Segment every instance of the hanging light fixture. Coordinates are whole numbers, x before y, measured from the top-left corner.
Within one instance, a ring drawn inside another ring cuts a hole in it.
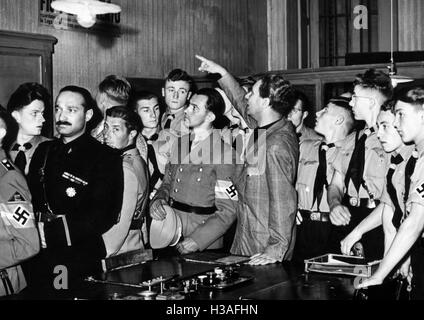
[[[393,88],[394,86],[395,88],[398,84],[410,82],[414,80],[413,78],[402,76],[397,74],[397,68],[394,59],[394,17],[393,0],[391,0],[391,56],[390,65],[388,66],[387,67],[389,71],[389,75],[392,81]]]
[[[81,26],[85,28],[89,28],[93,26],[96,22],[96,15],[102,14],[117,13],[121,12],[121,7],[118,5],[103,2],[95,0],[56,0],[51,3],[51,7],[56,10],[64,12],[70,14],[76,15],[77,21]]]

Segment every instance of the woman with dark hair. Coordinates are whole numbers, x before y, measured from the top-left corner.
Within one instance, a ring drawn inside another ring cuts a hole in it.
[[[7,105],[7,109],[16,122],[10,145],[5,147],[9,150],[11,159],[15,164],[25,175],[28,174],[29,164],[36,149],[40,143],[49,140],[41,135],[41,132],[45,119],[43,115],[45,109],[49,109],[51,97],[46,88],[37,83],[24,83],[18,87],[16,91],[11,96]]]
[[[151,246],[158,249],[177,244],[180,234],[165,234],[154,231],[161,230],[160,225],[168,219],[180,220],[182,225],[182,232],[183,240],[178,243],[176,248],[182,254],[210,249],[221,249],[223,245],[223,236],[235,220],[236,216],[237,194],[233,181],[236,171],[236,154],[232,147],[221,140],[221,130],[228,120],[224,115],[225,104],[221,96],[216,90],[209,88],[203,88],[193,95],[188,106],[184,111],[184,122],[190,129],[190,135],[181,136],[173,145],[170,161],[167,165],[163,182],[152,201],[150,209],[150,214],[153,219],[151,229]]]

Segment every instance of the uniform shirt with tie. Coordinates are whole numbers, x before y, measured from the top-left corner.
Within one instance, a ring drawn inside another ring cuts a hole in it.
[[[144,214],[147,203],[149,192],[149,176],[147,166],[145,162],[141,157],[134,144],[122,151],[124,182],[123,202],[118,222],[107,232],[103,236],[105,243],[107,253],[107,257],[124,253],[130,251],[144,249],[144,244],[147,240],[147,230],[144,222],[141,228],[131,229],[132,219],[142,219],[141,215]]]
[[[42,136],[34,136],[30,141],[22,146],[17,143],[18,142],[13,143],[9,151],[10,157],[17,167],[26,175],[28,174],[29,166],[34,153],[40,143],[51,140],[47,138]]]
[[[194,141],[189,149],[190,136],[184,136],[178,139],[173,145],[172,157],[166,167],[164,179],[153,200],[162,199],[169,203],[171,199],[189,206],[207,208],[216,207],[215,213],[208,215],[202,215],[173,209],[181,219],[183,236],[188,237],[195,241],[201,251],[208,249],[218,249],[223,247],[223,236],[235,220],[238,198],[236,189],[232,180],[236,170],[236,155],[231,146],[223,142],[219,134],[214,132],[201,141]]]
[[[0,147],[0,280],[0,297],[7,295],[16,294],[26,287],[27,283],[21,268],[20,263],[37,254],[40,249],[38,233],[34,219],[34,213],[31,201],[31,196],[25,178],[6,156],[4,150]]]
[[[163,115],[161,121],[161,128],[169,131],[179,137],[181,136],[189,133],[189,129],[184,120],[184,113],[185,107],[182,108],[182,109],[175,113],[170,113],[172,112],[166,111]]]
[[[300,153],[298,173],[298,177],[296,185],[296,189],[298,194],[298,209],[311,211],[330,212],[327,200],[327,189],[325,185],[323,187],[321,200],[319,204],[314,196],[314,187],[316,183],[320,161],[319,156],[320,150],[324,150],[326,157],[326,177],[327,187],[331,182],[334,171],[333,165],[341,148],[346,145],[345,139],[336,142],[332,144],[326,144],[322,140],[305,140],[300,146]]]
[[[394,212],[399,208],[401,211],[401,216],[398,222],[401,222],[403,217],[406,215],[405,200],[405,177],[407,174],[407,164],[411,162],[415,147],[413,146],[403,146],[397,155],[392,155],[390,165],[386,179],[390,179],[392,181],[387,181],[380,201],[385,204],[391,207]],[[395,194],[395,198],[388,189],[388,184],[391,183],[394,189]],[[399,227],[395,225],[395,227]]]
[[[375,128],[368,136],[365,142],[365,155],[363,175],[362,177],[366,184],[368,191],[364,188],[363,182],[359,186],[359,194],[351,178],[348,184],[348,188],[344,192],[351,197],[363,199],[369,199],[371,194],[373,195],[375,200],[380,199],[385,186],[385,179],[389,164],[389,156],[383,149],[380,142],[377,137],[376,130]],[[337,157],[333,164],[334,170],[340,173],[344,180],[348,172],[351,158],[355,148],[356,133],[352,133],[346,140]],[[364,129],[359,132],[359,139],[365,134],[368,129]]]

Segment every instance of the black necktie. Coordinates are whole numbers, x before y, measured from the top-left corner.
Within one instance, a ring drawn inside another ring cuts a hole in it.
[[[403,200],[405,205],[408,199],[411,180],[411,177],[415,169],[415,167],[418,157],[418,155],[416,151],[414,151],[412,156],[409,159],[405,167],[405,187],[404,196]],[[402,212],[396,212],[396,208],[392,220],[392,222],[396,229],[399,229],[402,220],[403,214]]]
[[[159,179],[163,179],[163,175],[160,171],[157,163],[156,154],[153,146],[152,143],[158,139],[158,135],[157,133],[148,138],[144,137],[147,143],[148,151],[148,161],[152,164],[153,168],[153,172],[151,176],[150,185],[150,192],[152,192],[155,186]]]
[[[171,124],[172,120],[176,117],[175,116],[174,114],[170,114],[167,116],[167,120],[165,124],[164,129],[170,129]]]
[[[335,147],[334,143],[326,145],[326,143],[322,142],[319,147],[318,154],[319,152],[319,163],[317,171],[314,185],[313,198],[313,206],[316,201],[317,205],[317,210],[319,211],[320,204],[323,196],[324,186],[327,188],[328,187],[327,176],[327,159],[326,154],[329,149]]]
[[[25,170],[27,162],[25,151],[30,149],[32,148],[32,144],[30,143],[26,143],[23,145],[18,144],[16,143],[12,149],[12,151],[19,151],[17,154],[14,162],[16,166],[20,169],[22,173],[25,173]]]
[[[392,179],[397,166],[401,163],[403,162],[403,158],[399,153],[396,157],[394,156],[391,157],[391,164],[386,177],[387,182],[386,180],[387,191],[393,204],[395,208],[392,220],[393,225],[398,229],[399,228],[401,219],[403,215],[397,196],[396,190],[393,183]]]
[[[374,128],[366,130],[359,140],[358,139],[359,131],[357,134],[355,147],[350,161],[347,173],[345,178],[345,182],[346,190],[348,190],[349,186],[349,182],[351,179],[359,195],[359,189],[363,179],[364,168],[365,164],[365,144],[368,137],[375,131]]]

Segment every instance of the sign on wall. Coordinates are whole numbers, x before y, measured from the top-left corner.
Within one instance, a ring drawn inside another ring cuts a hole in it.
[[[121,17],[120,13],[112,14],[98,15],[97,18],[96,24],[89,29],[85,28],[78,24],[76,16],[61,12],[55,11],[51,6],[51,2],[54,0],[39,0],[39,25],[51,27],[59,30],[82,31],[86,32],[106,34],[114,36],[120,36],[120,21]],[[111,3],[111,0],[98,0],[104,2]]]

